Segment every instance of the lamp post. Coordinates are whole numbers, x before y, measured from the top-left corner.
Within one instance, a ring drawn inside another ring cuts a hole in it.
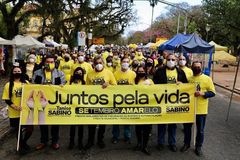
[[[208,33],[210,30],[211,29],[209,24],[207,24],[205,28],[207,33],[206,37],[206,41],[208,41]]]

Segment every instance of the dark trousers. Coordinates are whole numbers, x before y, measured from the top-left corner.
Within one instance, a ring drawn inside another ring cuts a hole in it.
[[[137,140],[138,145],[140,145],[144,148],[148,146],[149,136],[150,133],[152,128],[152,125],[137,125],[136,124],[135,129]]]
[[[21,150],[21,147],[27,144],[27,140],[31,137],[33,130],[33,126],[31,125],[22,125],[20,129],[20,138],[19,142],[20,148]],[[19,128],[20,118],[9,118],[10,122],[10,126],[13,128],[15,133],[16,133],[16,137],[18,140],[18,134]]]
[[[113,137],[113,138],[118,140],[120,135],[120,126],[118,125],[113,125],[112,131]],[[131,137],[131,132],[130,125],[123,125],[124,127],[124,138],[125,140],[129,140]]]
[[[75,138],[76,126],[78,129],[78,143],[79,145],[82,144],[83,136],[84,127],[83,129],[84,126],[82,125],[71,125],[70,128],[70,143],[73,143],[74,145]]]
[[[48,132],[48,125],[40,125],[41,139],[40,138],[41,143],[47,144],[49,139]],[[59,125],[52,125],[51,128],[52,144],[54,144],[58,143],[59,135]]]
[[[158,144],[165,144],[165,135],[167,127],[168,127],[168,144],[171,145],[176,145],[176,128],[177,128],[176,124],[167,124],[169,125],[163,124],[159,124],[158,127]]]
[[[88,143],[94,143],[95,138],[96,126],[97,125],[88,125]],[[105,131],[106,125],[99,125],[97,136],[97,138],[98,142],[103,141]]]
[[[196,115],[196,124],[197,130],[196,141],[196,145],[194,146],[198,147],[201,147],[204,141],[204,132],[206,119],[206,115]],[[185,144],[190,146],[191,140],[192,123],[185,123],[184,126],[184,142]]]

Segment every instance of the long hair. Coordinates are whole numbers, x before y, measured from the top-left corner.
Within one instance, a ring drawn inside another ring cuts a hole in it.
[[[74,83],[76,81],[76,77],[75,79],[74,75],[77,71],[81,70],[82,74],[81,78],[80,79],[80,80],[83,85],[87,83],[85,82],[84,78],[85,72],[83,68],[79,67],[78,67],[74,70],[73,75],[73,76],[70,82],[70,84]]]
[[[138,74],[137,74],[139,70],[139,68],[143,68],[145,73],[146,73],[146,70],[144,66],[142,65],[141,65],[137,67],[136,73],[135,84],[138,84],[140,80],[140,78]],[[147,79],[147,75],[146,74],[144,78]]]
[[[149,73],[147,74],[153,75],[155,72],[155,60],[153,58],[149,57],[145,60],[145,64],[146,64],[148,59],[151,59],[153,62]],[[147,70],[147,65],[146,68]]]
[[[11,100],[13,88],[14,86],[14,82],[15,78],[14,80],[13,70],[16,68],[20,68],[22,72],[22,68],[18,66],[14,66],[11,71],[10,73],[9,86],[9,96],[10,100]],[[26,80],[23,71],[22,74],[20,78],[20,82],[25,83],[26,83]]]

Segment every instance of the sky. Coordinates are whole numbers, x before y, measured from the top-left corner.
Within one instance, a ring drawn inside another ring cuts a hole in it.
[[[133,1],[134,5],[134,8],[137,12],[138,22],[129,27],[127,27],[124,33],[124,36],[127,36],[129,32],[136,31],[142,31],[146,29],[150,26],[151,22],[152,8],[148,0],[145,1],[141,0],[135,0]],[[162,3],[158,2],[156,6],[154,8],[154,13],[153,20],[155,20],[158,16],[167,11],[165,8],[167,7],[167,5]],[[201,0],[166,0],[167,2],[176,3],[186,2],[190,5],[201,5]]]

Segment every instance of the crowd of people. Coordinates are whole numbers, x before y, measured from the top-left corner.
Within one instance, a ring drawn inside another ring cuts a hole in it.
[[[146,51],[141,48],[134,49],[124,48],[113,46],[114,47],[96,48],[96,52],[92,52],[63,50],[57,50],[44,54],[37,54],[33,49],[29,54],[24,62],[20,63],[15,63],[12,69],[9,82],[5,85],[2,99],[5,100],[9,108],[9,112],[10,126],[14,128],[18,133],[21,107],[22,84],[29,83],[47,85],[63,85],[67,84],[76,86],[87,85],[101,85],[103,89],[111,85],[144,85],[165,84],[198,83],[195,95],[197,98],[196,121],[197,133],[196,137],[195,152],[198,156],[202,155],[202,147],[204,140],[204,131],[208,109],[208,98],[215,96],[215,89],[212,81],[210,77],[202,73],[203,68],[202,63],[198,61],[194,61],[190,64],[187,57],[165,51],[159,52],[150,52]],[[105,147],[104,137],[106,125],[87,125],[88,129],[88,141],[86,145],[83,144],[84,125],[71,125],[69,136],[69,149],[73,149],[75,145],[75,133],[78,129],[77,143],[80,150],[86,150],[91,148],[95,143],[96,128],[98,128],[97,133],[97,145],[101,148]],[[157,146],[159,150],[163,150],[166,144],[165,140],[166,130],[168,133],[168,146],[171,151],[177,152],[176,141],[176,124],[157,124]],[[41,135],[40,142],[36,147],[37,150],[41,150],[47,146],[49,139],[48,127],[51,127],[51,144],[53,149],[59,149],[59,125],[40,125],[40,131]],[[147,124],[135,125],[135,130],[137,141],[135,149],[139,150],[150,156],[148,141],[152,133],[152,125]],[[20,153],[24,154],[28,152],[30,148],[27,143],[33,131],[33,127],[29,125],[20,127]],[[183,125],[184,127],[184,143],[180,151],[185,152],[190,148],[192,131],[192,123],[187,123]],[[119,125],[112,125],[112,144],[118,144],[120,135],[120,129]],[[128,143],[131,143],[131,125],[123,125],[124,140]]]

